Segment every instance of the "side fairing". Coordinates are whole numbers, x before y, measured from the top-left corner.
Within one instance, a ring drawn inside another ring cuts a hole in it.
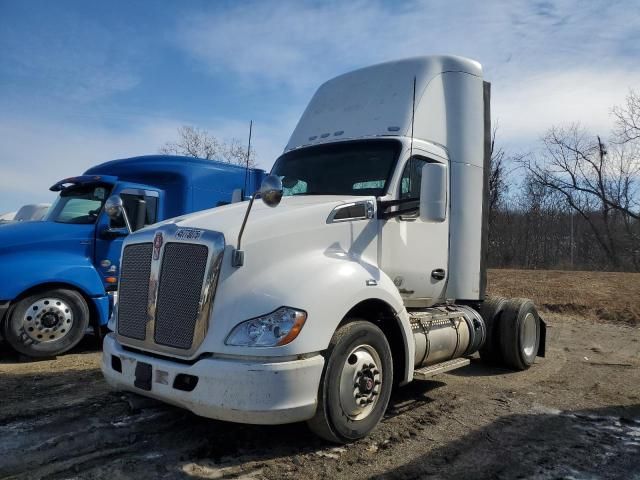
[[[7,225],[0,227],[0,271],[4,272],[0,277],[0,300],[12,300],[30,288],[47,283],[62,283],[74,286],[89,296],[105,295],[103,284],[92,263],[94,247],[94,225],[66,224],[45,221],[43,222],[27,222],[20,224]]]
[[[91,297],[105,295],[103,284],[98,274],[90,261],[86,258],[77,255],[57,253],[55,257],[48,257],[45,250],[37,255],[29,254],[9,255],[0,256],[0,264],[5,275],[0,276],[0,298],[10,300],[14,299],[27,290],[45,284],[64,284],[72,286]]]

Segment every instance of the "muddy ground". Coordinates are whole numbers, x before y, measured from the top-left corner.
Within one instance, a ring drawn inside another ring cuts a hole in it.
[[[548,322],[548,355],[526,372],[516,373],[476,363],[428,382],[416,382],[395,392],[385,419],[368,438],[341,448],[314,438],[303,424],[272,427],[239,425],[204,419],[172,407],[109,391],[99,372],[99,356],[89,339],[72,353],[52,360],[25,363],[7,351],[0,352],[0,478],[161,479],[188,478],[391,478],[548,479],[563,478],[586,479],[603,478],[640,479],[640,334],[637,321],[622,321],[564,305],[558,314],[548,301],[543,314]],[[511,289],[519,277],[517,273],[492,273],[494,290],[506,274]]]

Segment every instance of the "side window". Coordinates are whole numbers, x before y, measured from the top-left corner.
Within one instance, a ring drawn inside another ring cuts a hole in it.
[[[283,184],[284,196],[288,196],[304,194],[308,192],[308,184],[303,180],[293,178],[289,177],[283,177]]]
[[[146,203],[145,219],[144,224],[146,226],[157,222],[157,214],[158,198],[156,197],[125,193],[121,193],[120,195],[123,201],[124,207],[132,227],[135,228],[138,201],[143,199]],[[119,218],[116,220],[110,220],[110,228],[123,228],[126,226],[123,218]]]
[[[150,225],[155,223],[158,221],[157,216],[158,197],[146,196],[144,198],[146,202],[146,206],[145,225]]]
[[[400,207],[403,210],[411,208],[418,209],[421,188],[422,168],[427,162],[426,158],[416,157],[412,157],[405,165],[400,184],[400,194],[399,199],[402,200],[414,199],[416,201],[408,202]]]

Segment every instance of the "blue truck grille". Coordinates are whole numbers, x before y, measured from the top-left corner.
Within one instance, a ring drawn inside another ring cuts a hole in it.
[[[123,253],[119,290],[118,313],[118,333],[123,336],[145,341],[148,316],[148,302],[152,251],[153,247],[152,243],[142,243],[127,246]]]
[[[207,265],[208,249],[205,245],[184,243],[168,243],[165,247],[159,281],[158,300],[156,313],[154,339],[157,344],[186,350],[192,347],[194,332],[201,308],[202,287]]]

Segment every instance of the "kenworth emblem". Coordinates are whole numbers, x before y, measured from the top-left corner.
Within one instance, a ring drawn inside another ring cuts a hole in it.
[[[181,240],[199,240],[201,237],[204,231],[202,230],[190,228],[179,228],[175,234],[175,238]]]
[[[161,248],[163,244],[163,236],[162,232],[157,232],[155,235],[153,243],[153,260],[159,260],[160,252]]]

